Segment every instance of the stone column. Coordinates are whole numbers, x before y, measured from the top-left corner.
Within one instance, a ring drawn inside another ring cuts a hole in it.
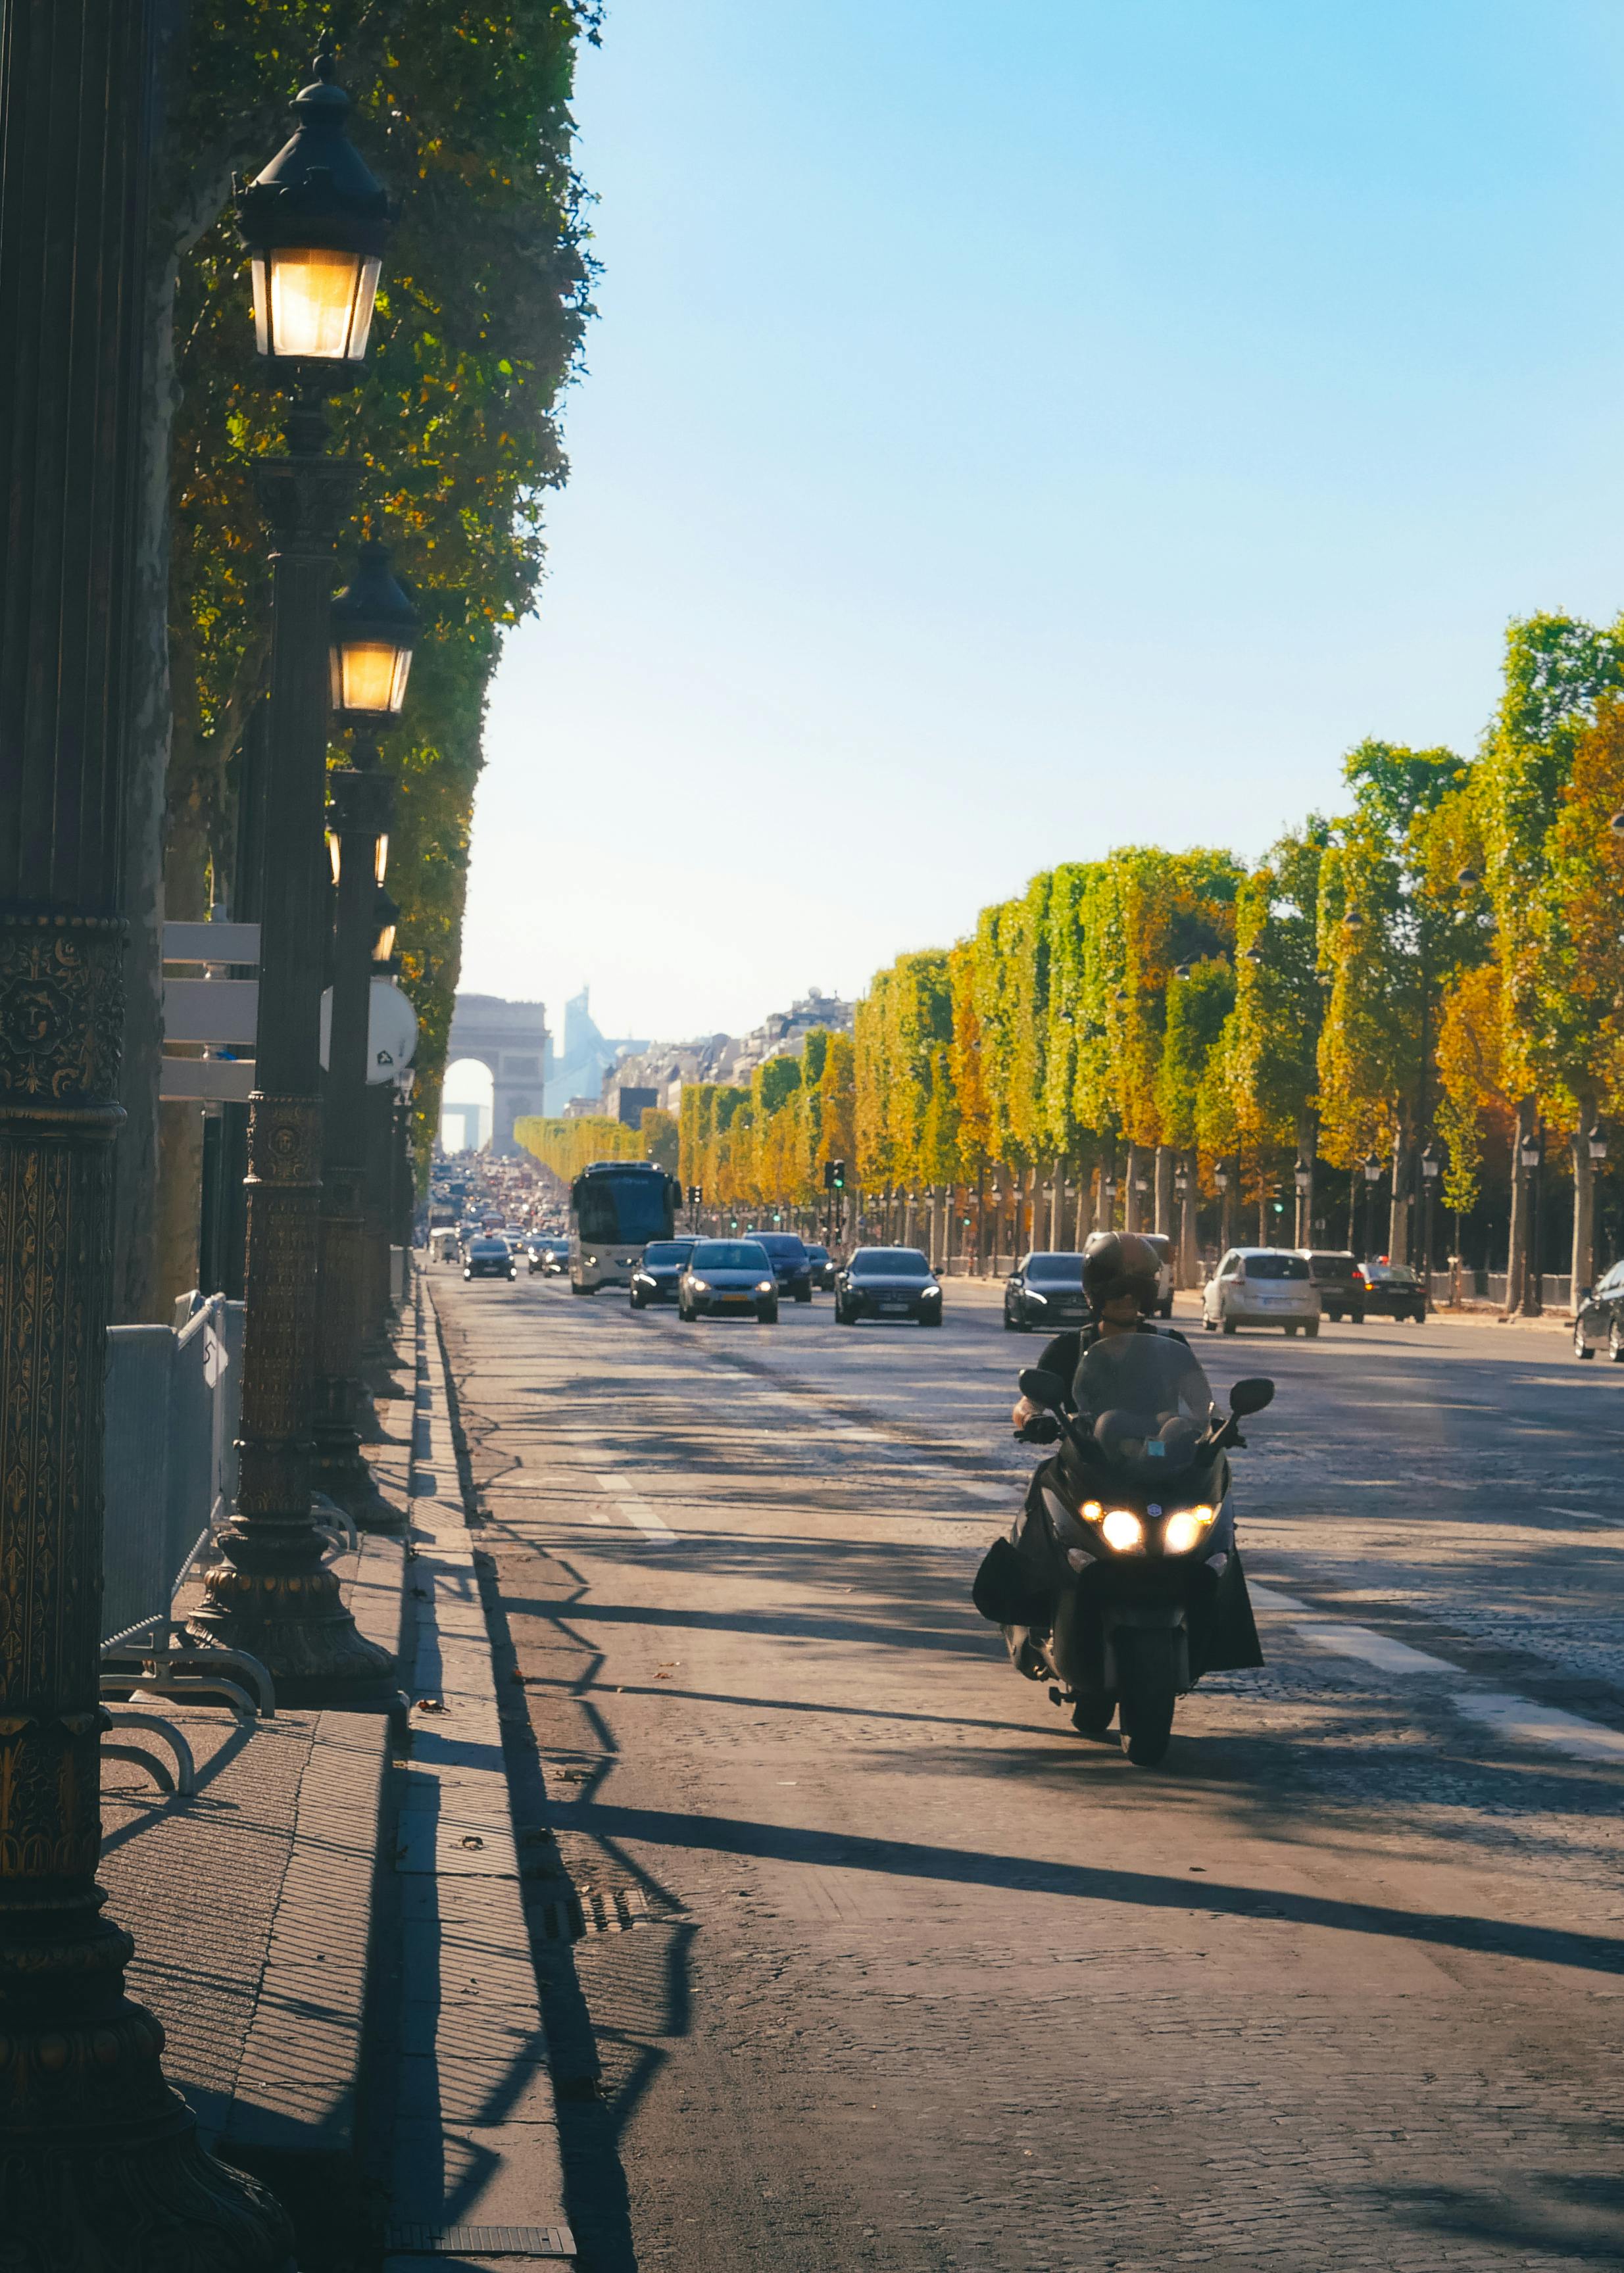
[[[4,483],[5,569],[0,594],[0,2258],[16,2268],[154,2273],[177,2266],[292,2270],[291,2230],[269,2194],[201,2151],[192,2113],[162,2077],[161,2027],[124,1992],[132,1939],[106,1915],[99,1886],[99,1660],[102,1534],[103,1378],[113,1271],[112,1173],[123,1020],[124,928],[119,897],[132,680],[130,634],[151,60],[147,0],[6,0],[0,25],[0,477]]]

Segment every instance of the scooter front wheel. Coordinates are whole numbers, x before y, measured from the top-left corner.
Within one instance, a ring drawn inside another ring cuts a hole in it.
[[[1169,1750],[1177,1701],[1175,1693],[1169,1690],[1153,1695],[1144,1691],[1122,1701],[1120,1742],[1130,1761],[1137,1766],[1154,1767],[1160,1765]]]

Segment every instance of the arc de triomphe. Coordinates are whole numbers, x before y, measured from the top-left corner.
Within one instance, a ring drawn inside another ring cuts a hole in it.
[[[547,1032],[543,1002],[520,1002],[477,994],[457,994],[449,1038],[447,1064],[465,1058],[484,1063],[492,1073],[493,1086],[492,1150],[497,1155],[514,1158],[519,1152],[514,1135],[515,1119],[543,1111]]]

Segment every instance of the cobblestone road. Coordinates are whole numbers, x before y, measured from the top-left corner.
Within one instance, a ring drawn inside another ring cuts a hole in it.
[[[1573,1364],[1556,1339],[1449,1326],[1327,1328],[1317,1343],[1201,1342],[1216,1383],[1266,1369],[1281,1389],[1237,1463],[1248,1568],[1264,1586],[1265,1671],[1207,1682],[1184,1704],[1166,1770],[1148,1775],[1070,1732],[968,1606],[968,1578],[1030,1464],[1006,1432],[1011,1373],[1037,1347],[999,1332],[996,1309],[960,1288],[943,1332],[833,1327],[826,1301],[778,1325],[689,1327],[536,1281],[470,1287],[435,1273],[502,1657],[530,1909],[571,2161],[571,2218],[590,2271],[1082,2273],[1084,2269],[1557,2269],[1624,2265],[1620,2028],[1624,2014],[1624,1650],[1619,1625],[1624,1370]]]

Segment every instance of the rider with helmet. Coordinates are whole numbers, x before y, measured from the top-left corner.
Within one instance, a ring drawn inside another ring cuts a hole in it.
[[[1165,1338],[1184,1343],[1185,1339],[1170,1329],[1157,1329],[1148,1318],[1158,1300],[1160,1259],[1150,1243],[1136,1234],[1112,1232],[1091,1234],[1083,1249],[1082,1288],[1093,1315],[1086,1327],[1062,1332],[1052,1339],[1039,1358],[1039,1369],[1059,1376],[1071,1389],[1084,1352],[1099,1339],[1120,1334],[1163,1332]],[[1011,1422],[1023,1442],[1052,1443],[1059,1437],[1058,1422],[1022,1396],[1012,1409]]]

